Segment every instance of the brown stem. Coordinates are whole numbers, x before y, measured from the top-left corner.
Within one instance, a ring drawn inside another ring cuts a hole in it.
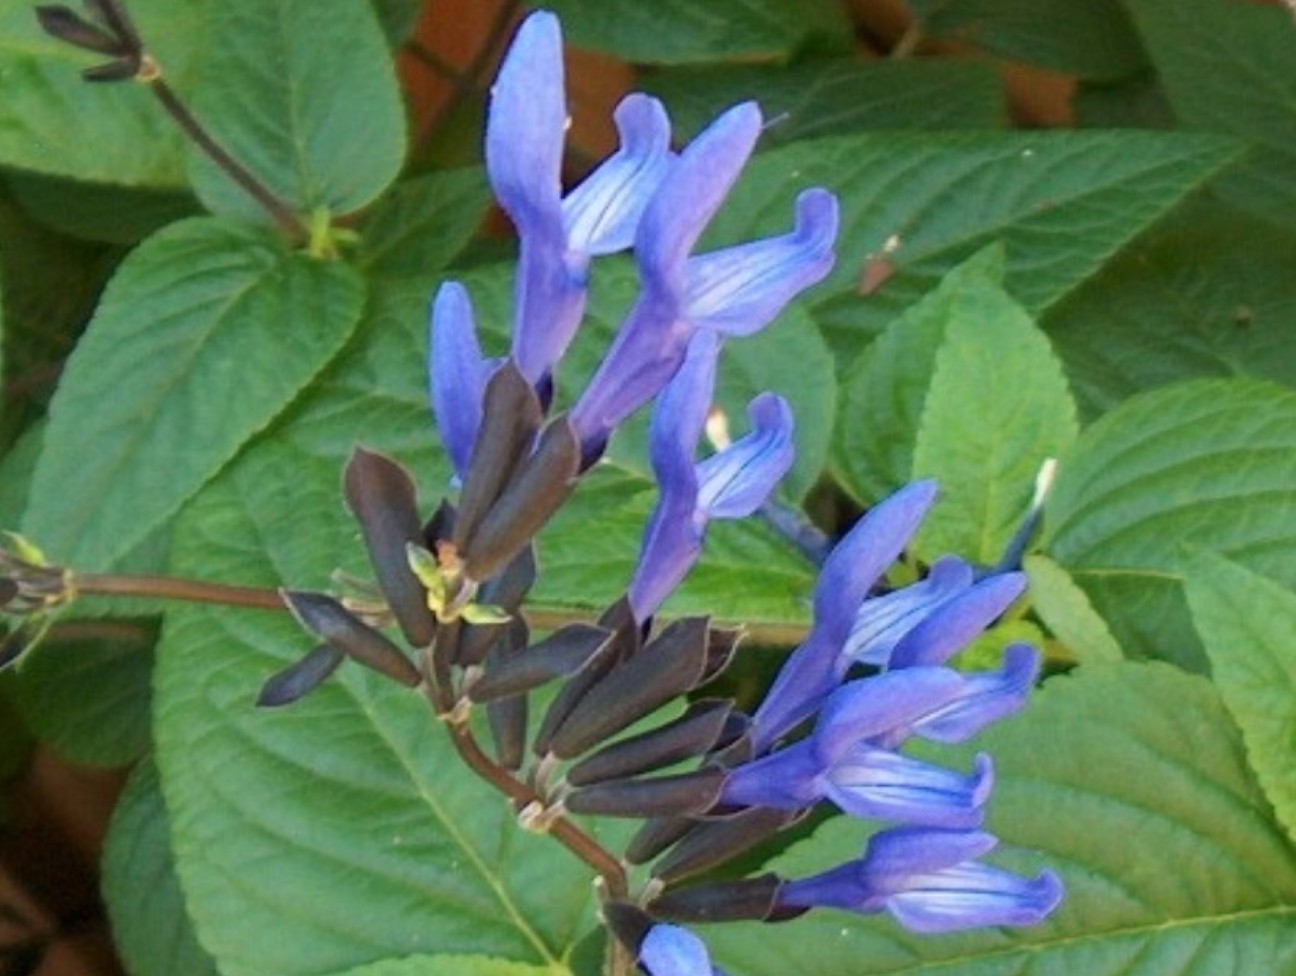
[[[291,238],[304,241],[310,237],[309,230],[295,212],[221,146],[178,97],[162,77],[160,67],[140,75],[167,112],[185,133],[213,162],[266,210],[278,226]]]
[[[549,828],[549,833],[601,876],[612,897],[624,898],[629,889],[624,869],[616,857],[578,826],[564,818],[558,818]],[[519,808],[541,800],[537,793],[489,758],[481,748],[466,725],[447,723],[453,744],[466,765],[505,795]]]
[[[73,587],[78,594],[123,596],[210,603],[258,609],[282,611],[287,610],[277,590],[158,576],[137,576],[77,573],[73,575]]]

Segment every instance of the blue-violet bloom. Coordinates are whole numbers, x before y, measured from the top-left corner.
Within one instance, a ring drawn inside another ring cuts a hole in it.
[[[433,302],[431,320],[429,379],[432,407],[443,445],[460,480],[464,479],[482,420],[484,392],[489,378],[503,360],[484,358],[477,336],[473,311],[468,293],[460,283],[451,281],[441,285]]]
[[[700,329],[711,329],[725,336],[747,336],[766,326],[792,298],[827,275],[833,263],[838,220],[837,199],[824,189],[809,189],[798,196],[796,226],[791,233],[738,246],[698,257],[689,257],[695,243],[725,197],[754,148],[763,123],[757,105],[745,102],[725,112],[684,149],[642,214],[636,233],[634,248],[643,288],[602,363],[570,414],[588,464],[601,454],[614,428],[662,389],[682,364],[691,338]]]
[[[583,318],[590,258],[630,248],[643,211],[671,167],[669,119],[658,100],[636,92],[622,101],[614,115],[622,146],[564,199],[561,184],[561,168],[567,119],[561,28],[556,15],[541,11],[531,14],[520,27],[496,77],[489,109],[485,145],[487,171],[495,194],[517,228],[520,252],[516,288],[512,356],[524,377],[542,391]]]
[[[851,682],[829,695],[811,736],[731,770],[720,797],[723,803],[797,810],[826,798],[851,815],[929,826],[966,828],[979,825],[994,780],[990,757],[978,755],[973,775],[966,776],[898,754],[893,748],[929,720],[968,700],[967,678],[947,668],[916,668]],[[996,698],[995,715],[1003,713]]]
[[[650,928],[639,948],[639,965],[650,976],[724,976],[723,972],[711,964],[708,952],[702,940],[687,929],[671,924],[659,923]]]
[[[932,611],[973,585],[974,573],[970,564],[955,556],[946,556],[933,563],[927,576],[920,581],[864,602],[855,618],[837,669],[843,675],[852,663],[867,664],[882,667],[886,666],[897,643]]]
[[[779,905],[786,908],[835,907],[867,915],[887,910],[908,930],[926,934],[997,925],[1028,926],[1040,923],[1059,905],[1064,893],[1061,879],[1049,870],[1030,880],[974,860],[997,846],[994,836],[980,831],[949,831],[918,828],[896,828],[873,835],[862,858],[808,879],[788,881],[779,889]]]
[[[805,641],[789,656],[753,718],[751,737],[757,753],[766,752],[776,741],[815,712],[825,697],[839,684],[850,661],[843,656],[856,619],[871,588],[904,549],[936,498],[936,484],[930,480],[910,484],[874,507],[836,545],[823,566],[814,591],[814,624]]]
[[[650,454],[661,495],[647,526],[629,596],[637,620],[643,621],[653,615],[668,595],[683,580],[700,555],[709,520],[745,518],[762,505],[794,461],[792,410],[783,398],[767,393],[757,396],[748,406],[752,432],[695,465],[695,451],[711,409],[720,339],[714,332],[699,332],[690,344],[684,364],[656,400],[650,432]]]

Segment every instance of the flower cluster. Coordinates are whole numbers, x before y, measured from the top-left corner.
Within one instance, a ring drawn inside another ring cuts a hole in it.
[[[559,180],[565,123],[561,36],[556,18],[541,11],[523,22],[493,89],[486,141],[487,172],[520,240],[511,351],[497,360],[483,356],[468,291],[454,281],[441,287],[432,305],[430,382],[433,410],[461,491],[423,522],[411,477],[390,458],[358,450],[346,469],[345,496],[361,527],[386,607],[416,654],[414,660],[353,607],[322,594],[287,592],[284,599],[320,646],[265,686],[263,704],[296,701],[349,657],[427,695],[470,766],[511,797],[524,827],[552,833],[603,875],[607,924],[651,976],[711,974],[705,946],[678,922],[787,919],[819,906],[891,915],[915,932],[1038,923],[1059,904],[1062,886],[1049,871],[1030,881],[978,861],[997,841],[980,828],[995,774],[990,756],[977,756],[970,771],[952,771],[905,754],[910,739],[959,744],[1024,705],[1038,671],[1038,655],[1028,646],[1010,646],[998,671],[962,674],[947,662],[1007,610],[1025,586],[1020,572],[981,573],[955,557],[938,561],[920,583],[875,595],[937,496],[933,483],[914,483],[872,509],[830,552],[815,588],[813,627],[750,715],[729,700],[693,697],[667,721],[633,734],[626,731],[707,684],[729,663],[739,635],[696,617],[662,623],[657,611],[699,559],[710,520],[748,517],[764,504],[793,461],[793,417],[783,398],[764,392],[749,404],[751,433],[698,461],[724,341],[761,330],[797,294],[829,273],[837,227],[837,200],[822,188],[802,192],[791,232],[695,257],[692,248],[753,150],[763,122],[753,103],[730,109],[677,154],[662,105],[645,95],[630,95],[615,112],[622,146],[566,195]],[[571,624],[533,642],[521,606],[536,576],[533,540],[629,415],[652,401],[650,456],[660,491],[627,592],[592,624]],[[861,858],[812,877],[696,880],[825,805],[890,826],[874,834]],[[643,285],[606,356],[569,411],[554,414],[556,371],[583,318],[592,259],[629,249]],[[623,854],[609,855],[569,820],[569,813],[645,820]],[[494,741],[493,756],[475,745],[468,713],[483,705]],[[560,684],[539,722],[528,721],[529,692],[550,681]],[[643,889],[632,897],[626,865],[643,866]]]

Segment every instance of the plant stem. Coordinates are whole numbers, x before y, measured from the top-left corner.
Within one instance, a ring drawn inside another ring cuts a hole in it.
[[[470,729],[464,724],[447,723],[453,744],[467,766],[505,795],[520,809],[542,800],[535,791],[494,762],[480,747]],[[578,826],[566,818],[558,818],[547,832],[598,873],[613,897],[626,897],[628,886],[624,869],[616,857]]]
[[[163,78],[161,67],[151,59],[138,76],[150,89],[166,111],[181,129],[217,166],[265,209],[282,231],[294,240],[307,240],[310,235],[309,229],[297,214],[249,170],[240,163],[220,144],[183,103]]]
[[[123,596],[150,599],[180,600],[266,610],[286,610],[277,590],[162,576],[83,574],[73,572],[73,585],[78,595],[101,596]],[[757,624],[743,625],[747,640],[763,648],[793,648],[804,640],[808,632],[805,626],[796,624]],[[555,630],[572,623],[585,621],[588,616],[578,609],[527,606],[522,609],[532,627],[538,630]],[[717,626],[730,626],[725,620],[716,620]]]
[[[175,600],[226,605],[265,610],[286,611],[285,606],[276,590],[159,576],[139,576],[73,573],[72,580],[74,591],[79,594],[121,596]]]

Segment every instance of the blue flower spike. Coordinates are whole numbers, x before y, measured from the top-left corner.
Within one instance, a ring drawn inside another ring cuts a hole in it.
[[[600,455],[612,430],[665,386],[683,362],[691,339],[700,328],[728,336],[746,336],[765,328],[792,298],[827,275],[833,264],[838,217],[836,197],[821,188],[804,191],[798,201],[796,226],[791,233],[691,259],[692,248],[729,191],[754,148],[763,124],[759,109],[751,102],[729,109],[685,148],[643,213],[633,246],[644,288],[602,363],[572,411],[572,421],[580,436],[585,456],[591,460]]]
[[[919,828],[898,828],[875,834],[862,858],[808,879],[787,881],[778,892],[781,908],[835,907],[863,914],[887,911],[911,932],[931,934],[991,926],[1032,926],[1040,923],[1057,908],[1065,894],[1061,880],[1052,871],[1044,871],[1032,880],[975,861],[997,845],[996,837],[981,831],[956,831]]]
[[[899,755],[894,750],[925,718],[941,714],[964,693],[965,678],[945,668],[921,668],[881,675],[847,684],[829,696],[811,736],[732,770],[721,794],[723,803],[796,810],[825,798],[848,814],[926,826],[979,827],[993,781],[992,765],[988,756],[977,756],[975,772],[967,776]]]
[[[713,332],[699,332],[691,342],[683,365],[657,399],[650,432],[651,461],[661,489],[660,499],[648,523],[637,567],[628,592],[637,620],[646,621],[689,572],[700,555],[709,520],[746,518],[762,505],[791,466],[794,456],[792,411],[784,399],[772,394],[761,394],[748,405],[752,432],[697,464],[693,460],[711,408],[720,340]]]
[[[541,390],[578,329],[585,309],[587,274],[592,257],[629,248],[642,212],[670,167],[669,121],[659,101],[638,93],[625,99],[614,114],[622,146],[564,200],[560,181],[567,118],[561,28],[555,15],[541,11],[524,20],[504,60],[492,91],[486,134],[486,165],[495,194],[517,228],[520,249],[516,291],[512,355],[524,377]]]
[[[836,546],[823,566],[814,593],[814,625],[805,642],[792,653],[781,669],[772,687],[753,717],[752,740],[758,752],[763,752],[812,713],[838,684],[851,663],[847,650],[854,623],[871,588],[902,552],[936,498],[936,483],[924,480],[905,487],[874,507]]]

